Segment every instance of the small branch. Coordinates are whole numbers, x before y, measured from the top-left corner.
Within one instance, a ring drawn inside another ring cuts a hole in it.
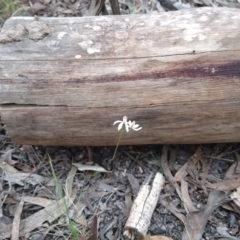
[[[140,189],[138,195],[135,200],[131,209],[130,215],[124,228],[124,236],[128,239],[142,239],[146,236],[153,212],[157,204],[159,197],[161,191],[165,180],[162,174],[161,173],[157,173],[153,181],[152,186],[151,188],[151,186],[147,184],[143,184]]]

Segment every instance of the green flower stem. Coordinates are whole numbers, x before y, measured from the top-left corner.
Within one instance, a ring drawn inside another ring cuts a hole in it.
[[[118,142],[114,152],[114,154],[111,160],[114,160],[118,147],[122,136],[122,132],[123,132],[121,129],[120,134],[118,140]]]

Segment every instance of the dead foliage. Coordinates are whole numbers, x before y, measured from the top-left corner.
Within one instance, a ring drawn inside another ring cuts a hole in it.
[[[2,183],[1,200],[0,239],[34,237],[40,234],[42,239],[61,234],[67,238],[71,235],[66,225],[68,217],[72,220],[78,230],[79,238],[83,240],[92,239],[116,239],[122,236],[124,223],[129,216],[133,201],[138,194],[140,187],[148,175],[157,172],[162,169],[167,180],[161,194],[148,231],[153,236],[145,236],[149,240],[166,239],[170,236],[174,239],[200,239],[205,235],[207,226],[215,226],[210,236],[239,238],[239,227],[237,223],[240,213],[237,198],[238,188],[234,189],[238,180],[239,168],[238,146],[229,147],[224,145],[217,148],[205,146],[174,147],[164,146],[133,148],[120,147],[116,159],[112,161],[113,149],[105,148],[59,148],[40,148],[29,146],[21,147],[3,143],[0,165],[1,169]],[[60,188],[56,185],[46,153],[50,151],[56,175],[59,180]],[[216,216],[229,213],[232,225],[228,225]],[[100,159],[99,164],[93,163],[96,159]],[[172,219],[166,223],[166,218]],[[89,162],[90,155],[93,162]],[[16,178],[11,177],[14,173]]]

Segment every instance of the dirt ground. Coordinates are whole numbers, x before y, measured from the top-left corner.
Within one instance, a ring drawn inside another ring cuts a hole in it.
[[[156,173],[160,172],[165,176],[165,182],[150,223],[148,234],[152,236],[158,235],[170,237],[175,240],[196,239],[226,239],[235,240],[240,239],[240,203],[237,199],[240,195],[240,143],[197,145],[184,145],[166,146],[158,145],[136,146],[120,146],[114,159],[112,159],[116,147],[53,147],[22,145],[15,145],[7,135],[3,122],[0,126],[0,163],[1,167],[0,202],[0,239],[22,239],[97,239],[96,232],[98,232],[98,239],[123,239],[123,229],[129,216],[132,204],[145,180],[151,176],[151,183]],[[39,16],[84,16],[90,4],[87,0],[60,0],[4,1],[0,6],[0,13],[1,25],[10,15]],[[240,8],[240,0],[198,0],[180,1],[174,0],[144,1],[120,0],[120,9],[122,14],[160,14],[165,11],[175,11],[186,8],[210,6],[211,7],[227,7]],[[83,169],[85,165],[94,167],[92,171]],[[111,15],[111,9],[107,0],[106,5],[107,10]]]

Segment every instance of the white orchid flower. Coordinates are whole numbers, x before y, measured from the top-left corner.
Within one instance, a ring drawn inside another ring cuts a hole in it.
[[[124,127],[127,133],[128,132],[131,130],[131,129],[135,131],[138,131],[142,129],[143,128],[138,126],[140,125],[135,123],[137,122],[133,121],[133,123],[130,119],[128,122],[127,117],[128,116],[124,116],[122,121],[120,120],[115,121],[112,125],[119,124],[118,127],[118,131],[123,130],[121,129]],[[113,160],[115,158],[116,154],[120,141],[123,132],[121,131],[120,134],[119,138],[118,139],[117,145],[114,152],[113,156],[111,160]]]
[[[129,123],[129,128],[135,131],[138,131],[142,129],[143,128],[138,126],[140,125],[138,123],[137,125],[135,121],[131,122],[130,119],[128,123]]]
[[[118,123],[119,123],[118,127],[118,131],[120,131],[124,125],[126,132],[129,132],[129,124],[127,120],[127,116],[124,116],[122,121],[120,120],[115,121],[113,124],[114,125]]]
[[[122,121],[120,120],[115,121],[113,124],[114,125],[118,123],[119,123],[118,127],[118,131],[120,131],[124,125],[126,132],[129,132],[131,129],[135,131],[138,131],[142,129],[143,128],[138,126],[140,125],[135,123],[137,122],[133,121],[130,121],[132,120],[127,121],[127,117],[125,116],[124,116]]]

